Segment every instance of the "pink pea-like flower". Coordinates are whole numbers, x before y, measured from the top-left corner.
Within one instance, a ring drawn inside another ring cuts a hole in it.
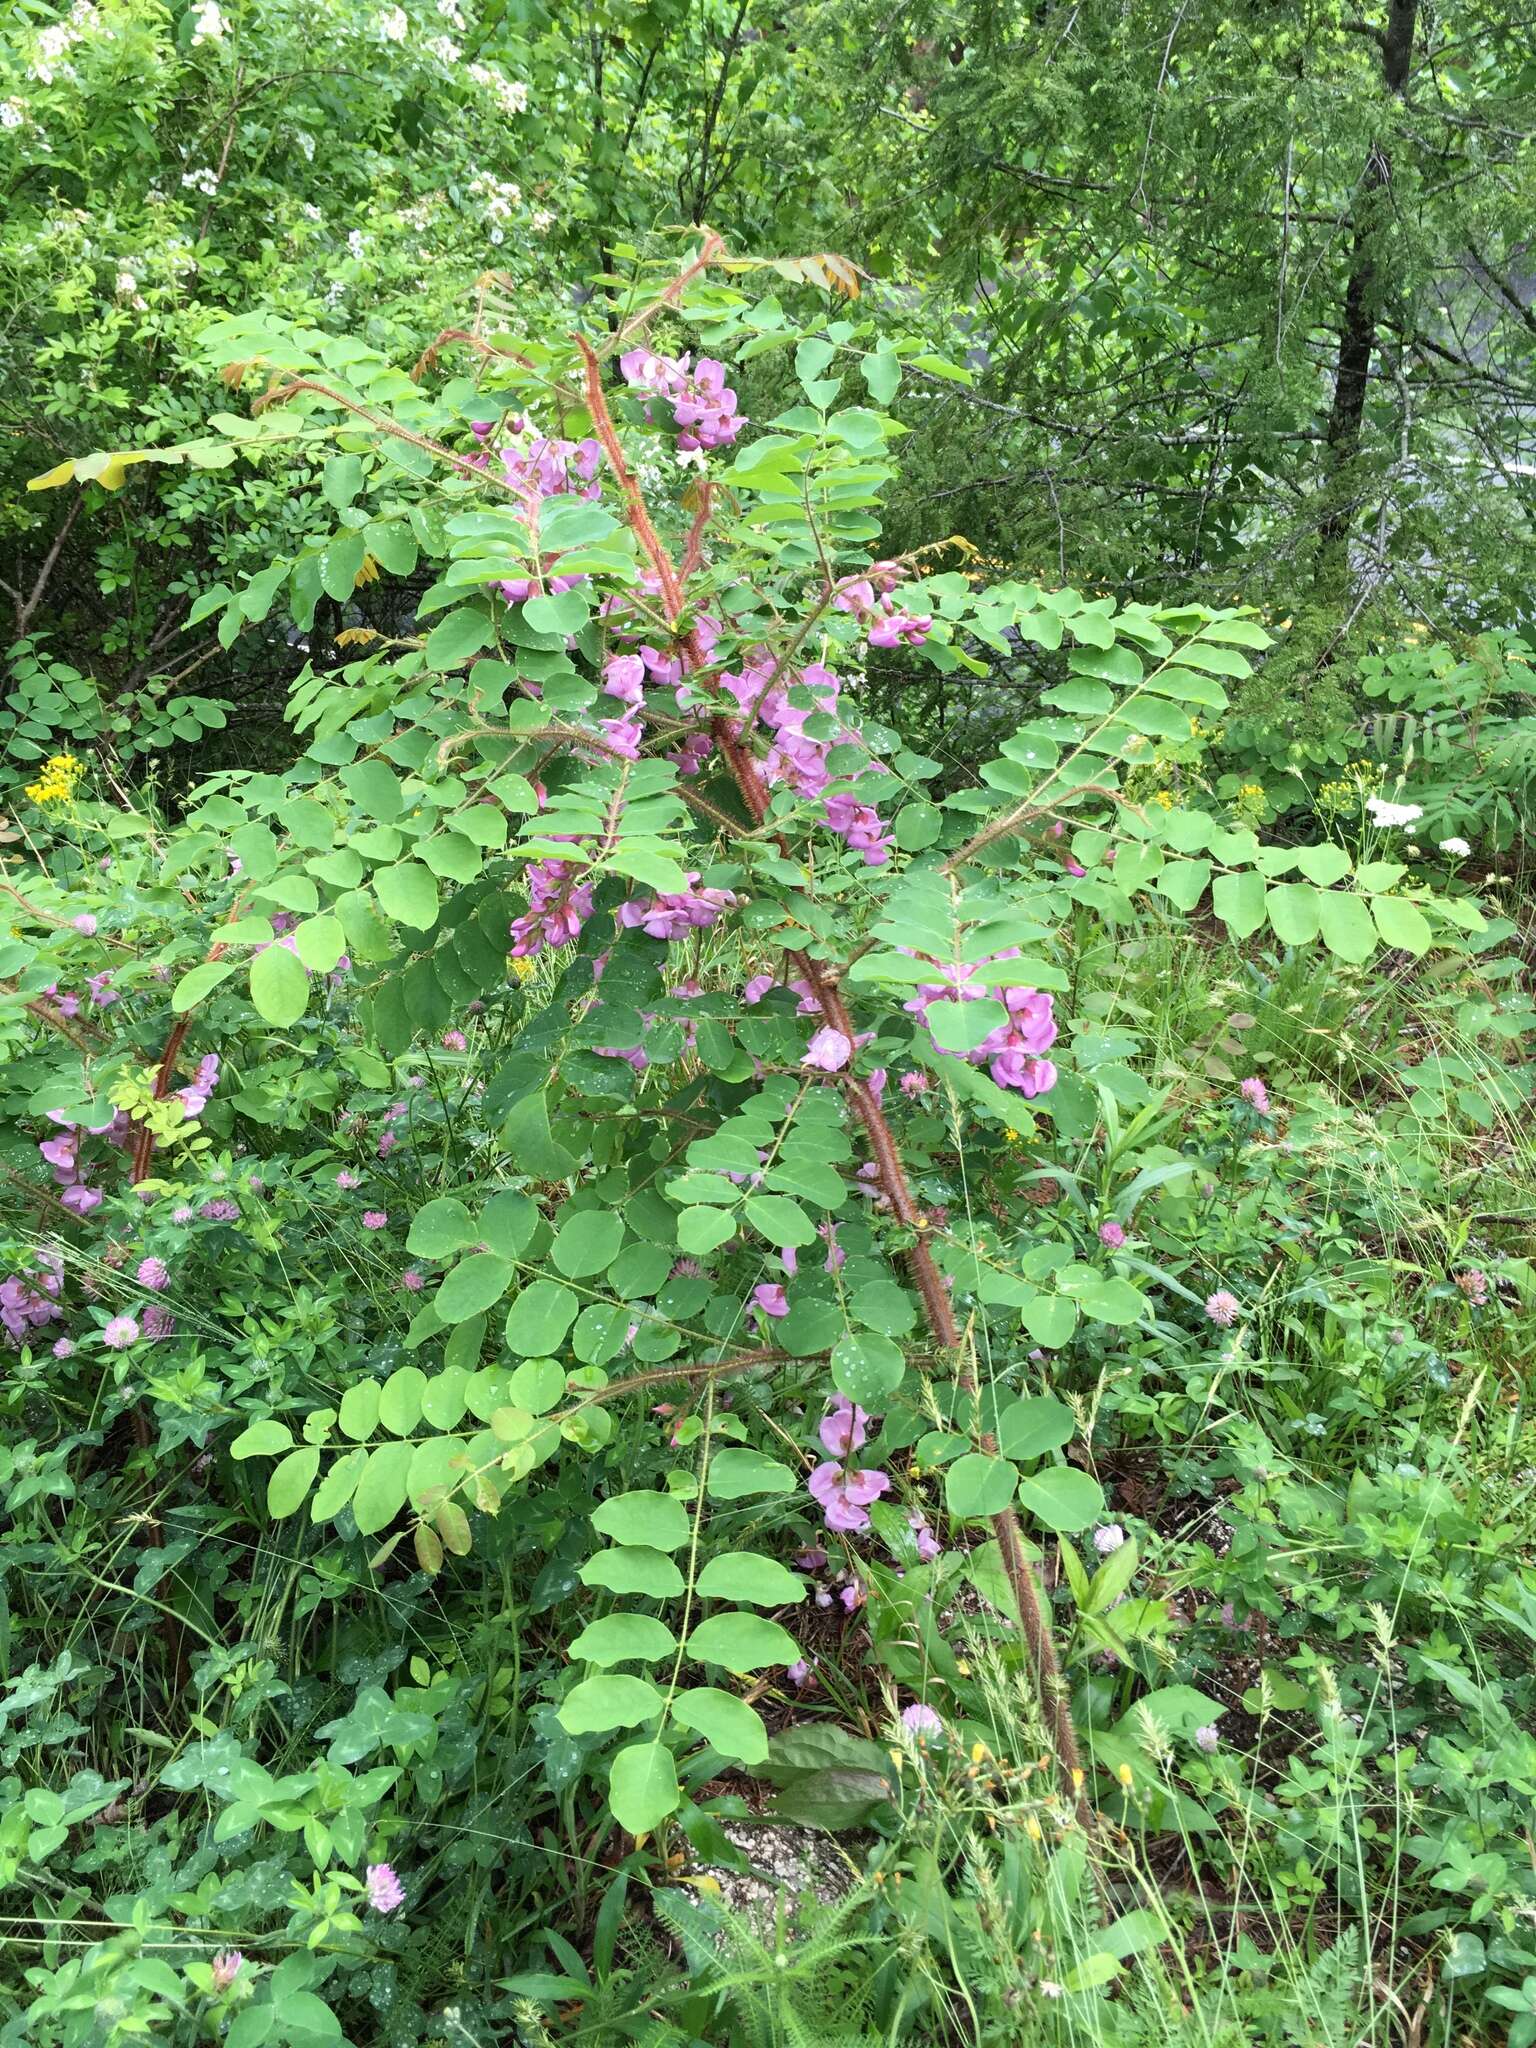
[[[374,1232],[387,1226],[389,1218],[386,1211],[369,1209],[363,1212],[360,1220],[364,1228]]]
[[[1213,1324],[1229,1328],[1236,1320],[1242,1307],[1237,1297],[1228,1290],[1218,1290],[1208,1297],[1204,1305],[1206,1315]]]
[[[847,1066],[853,1050],[851,1042],[847,1035],[831,1026],[825,1026],[814,1034],[801,1064],[829,1073],[838,1072]]]
[[[866,1509],[891,1487],[889,1477],[883,1472],[872,1469],[845,1468],[834,1460],[817,1465],[807,1480],[808,1490],[822,1507],[829,1529],[845,1533],[861,1531],[871,1526]]]
[[[743,1001],[749,1005],[754,1005],[775,986],[775,978],[772,974],[763,973],[750,978],[743,988]]]
[[[168,1286],[170,1278],[169,1269],[164,1261],[157,1257],[146,1257],[136,1269],[136,1278],[140,1285],[153,1291],[160,1291]]]
[[[1126,1241],[1126,1233],[1122,1225],[1112,1219],[1104,1221],[1098,1228],[1098,1238],[1110,1250],[1120,1249]]]
[[[237,1950],[226,1950],[214,1955],[211,1967],[213,1986],[216,1991],[225,1991],[232,1985],[242,1969],[244,1962],[243,1954]]]
[[[922,1563],[933,1562],[942,1552],[942,1547],[921,1512],[914,1512],[908,1516],[909,1525],[913,1531],[918,1558]]]
[[[139,1340],[140,1326],[132,1316],[125,1313],[109,1319],[102,1332],[102,1340],[107,1347],[114,1350],[124,1350]]]
[[[872,583],[867,577],[851,581],[837,590],[832,599],[833,608],[856,616],[875,608],[875,591]]]
[[[867,1440],[868,1414],[839,1393],[833,1408],[820,1422],[818,1432],[822,1445],[836,1458],[847,1459],[853,1451],[862,1448]]]
[[[385,1914],[393,1912],[404,1903],[405,1892],[396,1873],[388,1863],[367,1865],[365,1877],[368,1902],[378,1912]]]
[[[754,1288],[752,1298],[760,1312],[768,1317],[779,1318],[789,1315],[789,1307],[784,1287],[778,1283],[762,1283]]]
[[[789,1682],[798,1689],[803,1687],[808,1683],[810,1676],[810,1667],[803,1658],[786,1667],[785,1675]]]

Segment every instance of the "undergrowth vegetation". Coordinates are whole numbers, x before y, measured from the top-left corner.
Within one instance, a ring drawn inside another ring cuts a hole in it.
[[[64,503],[59,547],[20,589],[0,740],[0,1173],[0,2047],[751,2043],[751,2048],[1391,2048],[1536,2040],[1536,1449],[1524,1401],[1533,1359],[1529,793],[1536,654],[1508,622],[1464,611],[1442,632],[1382,604],[1316,662],[1316,622],[1144,563],[1101,584],[1060,573],[992,556],[915,512],[942,441],[933,394],[975,390],[974,323],[775,232],[826,224],[815,180],[779,209],[768,169],[836,42],[766,47],[708,16],[717,95],[690,69],[692,28],[659,16],[623,154],[581,128],[624,33],[599,9],[590,44],[532,11],[413,40],[405,12],[272,19],[294,73],[250,74],[240,22],[207,3],[177,24],[124,2],[28,20],[20,136],[33,171],[67,133],[134,204],[0,230],[12,267],[49,270],[55,314],[84,303],[91,235],[111,233],[115,312],[60,327],[31,368],[79,378],[86,440],[28,428],[30,506]],[[335,191],[378,189],[393,210],[344,246],[302,193],[317,141],[253,110],[268,91],[334,125]],[[532,201],[541,219],[466,295],[469,194],[499,230]],[[496,124],[527,121],[525,194],[476,168]],[[681,151],[684,234],[647,235],[666,151]],[[203,122],[169,192],[143,122]],[[212,259],[226,173],[242,181],[227,277]],[[461,115],[427,131],[416,104],[427,72]],[[58,560],[90,562],[91,587],[43,601]],[[831,104],[813,95],[796,148],[821,147]],[[718,199],[743,236],[697,225]]]

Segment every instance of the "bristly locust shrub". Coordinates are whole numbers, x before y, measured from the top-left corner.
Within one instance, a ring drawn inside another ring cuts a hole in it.
[[[397,1364],[326,1389],[322,1351],[302,1398],[233,1391],[222,1408],[231,1458],[265,1476],[265,1511],[367,1539],[376,1568],[407,1540],[423,1573],[448,1575],[536,1473],[588,1459],[601,1478],[581,1580],[597,1613],[573,1637],[558,1722],[588,1752],[607,1753],[611,1811],[630,1832],[655,1829],[721,1762],[765,1759],[765,1725],[731,1680],[795,1665],[802,1580],[739,1533],[798,1512],[853,1543],[942,1517],[990,1534],[1071,1808],[1086,1809],[1071,1707],[1031,1558],[1103,1509],[1070,1408],[1049,1393],[1050,1359],[1083,1320],[1123,1328],[1148,1317],[1161,1276],[1105,1233],[1095,1256],[932,1200],[933,1159],[985,1125],[1080,1146],[1134,1094],[1112,1039],[1069,1014],[1072,946],[1202,905],[1240,941],[1261,927],[1356,962],[1382,943],[1420,953],[1477,918],[1329,845],[1274,847],[1199,810],[1127,801],[1122,782],[1147,749],[1221,710],[1265,635],[1240,613],[1146,608],[877,558],[878,507],[901,431],[889,411],[910,349],[835,311],[797,322],[710,238],[680,275],[635,298],[604,341],[548,335],[446,338],[412,377],[355,344],[238,320],[209,340],[235,386],[260,362],[272,380],[250,418],[222,415],[192,457],[281,467],[287,449],[322,455],[330,521],[299,554],[199,603],[226,641],[284,615],[303,632],[322,593],[344,605],[361,579],[431,575],[390,636],[353,627],[349,665],[300,679],[290,713],[305,750],[287,774],[223,774],[168,828],[53,789],[35,823],[47,860],[14,885],[3,971],[62,1234],[87,1237],[99,1205],[158,1229],[214,1125],[301,1131],[342,1105],[345,1079],[386,1098],[424,1048],[447,1048],[438,1121],[396,1102],[315,1202],[365,1204],[360,1222],[409,1257]],[[1024,642],[1055,655],[1058,674],[996,757],[959,779],[859,710],[867,647],[970,674]],[[130,1362],[149,1346],[163,1262],[132,1247],[102,1344]],[[735,365],[787,351],[801,396],[772,420],[743,418]],[[134,917],[131,944],[72,914],[103,850]],[[29,1334],[58,1311],[56,1267],[16,1275],[14,1316]],[[903,1450],[933,1496],[898,1512],[891,1467]],[[669,1458],[634,1472],[650,1407],[666,1414]],[[153,1361],[117,1384],[156,1414]],[[798,290],[846,272],[780,264]],[[473,374],[431,379],[457,348]]]

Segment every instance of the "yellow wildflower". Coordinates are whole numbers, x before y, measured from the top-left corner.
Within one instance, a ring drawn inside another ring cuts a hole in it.
[[[82,763],[74,756],[66,753],[49,757],[36,781],[26,786],[25,794],[34,802],[44,806],[54,803],[66,803],[72,800],[78,783],[84,772]]]

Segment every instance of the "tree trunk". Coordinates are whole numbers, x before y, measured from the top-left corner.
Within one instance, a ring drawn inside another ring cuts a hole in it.
[[[1359,451],[1379,304],[1376,251],[1391,174],[1390,156],[1382,145],[1373,141],[1365,166],[1355,218],[1351,263],[1341,323],[1334,396],[1326,432],[1328,486],[1332,499],[1320,526],[1322,564],[1332,563],[1346,544],[1355,506],[1347,471]],[[1401,98],[1409,76],[1419,0],[1390,0],[1388,26],[1380,38],[1383,84],[1394,97]]]

